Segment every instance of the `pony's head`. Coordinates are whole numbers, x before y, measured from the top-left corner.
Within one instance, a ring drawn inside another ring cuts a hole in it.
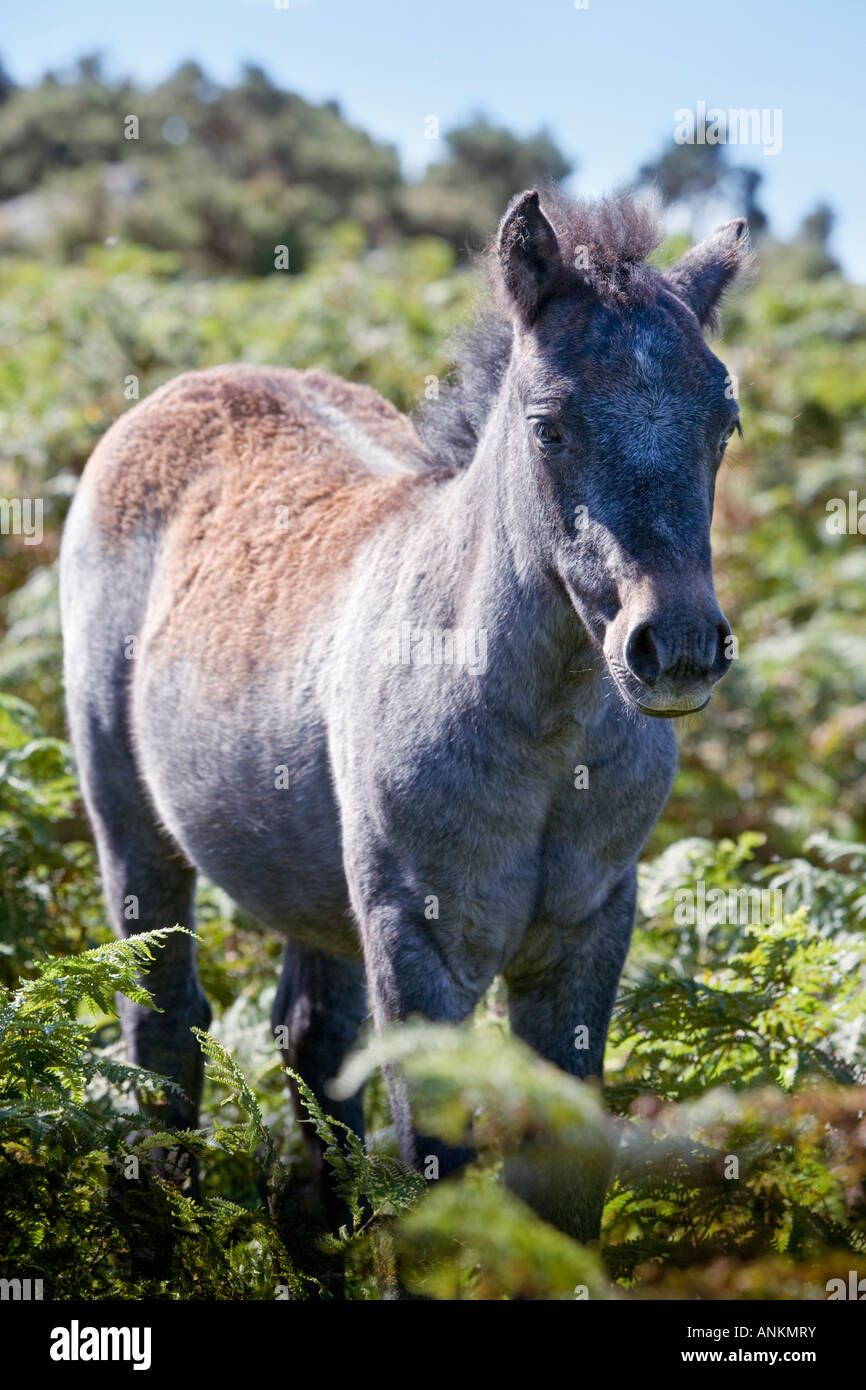
[[[704,342],[703,329],[713,324],[720,298],[744,258],[746,223],[731,221],[665,272],[644,262],[658,239],[650,210],[623,198],[586,206],[552,199],[547,217],[535,191],[519,194],[506,211],[494,250],[494,277],[511,331],[511,356],[503,377],[497,414],[506,437],[507,468],[519,478],[520,522],[535,555],[566,592],[624,698],[644,713],[668,718],[700,709],[729,665],[729,628],[715,597],[709,533],[716,477],[729,438],[738,427],[738,406],[725,367]]]

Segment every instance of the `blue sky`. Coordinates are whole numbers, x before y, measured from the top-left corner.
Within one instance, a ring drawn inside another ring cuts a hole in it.
[[[316,101],[336,97],[348,118],[398,147],[407,173],[417,172],[443,148],[424,137],[425,118],[435,114],[443,130],[479,111],[523,134],[547,124],[562,148],[579,163],[576,188],[593,196],[626,180],[673,136],[675,111],[705,102],[709,107],[779,109],[783,116],[781,153],[767,156],[756,146],[737,148],[737,161],[756,165],[764,175],[762,200],[780,234],[792,234],[803,214],[819,200],[829,201],[839,213],[834,248],[851,274],[866,282],[866,186],[861,140],[866,39],[866,2],[858,0],[591,0],[584,11],[569,0],[288,0],[288,9],[276,9],[276,0],[76,0],[35,0],[5,10],[0,52],[11,75],[21,82],[68,66],[81,53],[101,50],[109,71],[155,82],[187,57],[196,59],[216,82],[230,82],[243,61],[259,62],[280,83]]]

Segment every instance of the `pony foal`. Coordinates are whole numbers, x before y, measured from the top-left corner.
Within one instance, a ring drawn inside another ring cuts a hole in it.
[[[588,207],[525,192],[506,211],[491,258],[497,305],[469,332],[460,379],[412,423],[370,389],[315,372],[230,366],[183,374],[128,411],[108,432],[89,461],[66,523],[60,566],[68,717],[112,921],[121,934],[179,923],[193,929],[193,883],[199,870],[288,941],[273,1017],[289,1061],[337,1116],[362,1132],[361,1096],[333,1102],[323,1094],[370,1010],[377,1026],[417,1013],[442,1022],[466,1018],[498,972],[506,979],[512,1030],[550,1061],[578,1076],[601,1076],[607,1027],[634,920],[637,856],[669,793],[677,757],[671,719],[702,708],[728,664],[728,627],[715,599],[709,537],[716,473],[738,416],[724,368],[702,337],[744,254],[744,222],[731,222],[664,273],[644,262],[656,239],[650,213],[623,198]],[[169,1101],[169,1123],[194,1124],[201,1085],[201,1055],[189,1028],[210,1021],[189,937],[173,937],[145,978],[162,1013],[123,1003],[123,1026],[131,1059],[179,1081],[190,1102]],[[597,1234],[605,1183],[599,1172],[548,1174],[516,1158],[508,1180],[547,1219],[583,1240]],[[413,1162],[435,1154],[444,1176],[467,1156],[414,1132],[401,1078],[387,1078],[402,1154]],[[416,637],[464,633],[463,653],[484,651],[484,660],[417,660]],[[408,626],[413,659],[393,660]],[[588,1048],[574,1048],[577,1027],[588,1029]]]

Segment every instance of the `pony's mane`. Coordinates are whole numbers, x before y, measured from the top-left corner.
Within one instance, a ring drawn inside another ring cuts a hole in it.
[[[556,188],[542,194],[542,208],[556,232],[563,258],[562,293],[583,286],[601,303],[646,303],[658,286],[658,273],[644,261],[661,241],[657,208],[649,201],[637,202],[625,194],[592,202],[572,200]],[[415,412],[415,421],[422,443],[437,471],[456,472],[470,465],[478,440],[500,388],[511,352],[512,326],[504,308],[500,308],[500,280],[495,240],[483,256],[487,288],[471,321],[456,334],[449,345],[455,366],[434,400],[424,401]]]

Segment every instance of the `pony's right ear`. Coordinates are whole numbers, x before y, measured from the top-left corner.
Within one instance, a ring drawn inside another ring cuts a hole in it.
[[[559,245],[553,228],[540,209],[538,191],[525,191],[513,198],[500,225],[497,242],[498,262],[505,290],[526,327],[532,324],[557,283],[562,267]]]

